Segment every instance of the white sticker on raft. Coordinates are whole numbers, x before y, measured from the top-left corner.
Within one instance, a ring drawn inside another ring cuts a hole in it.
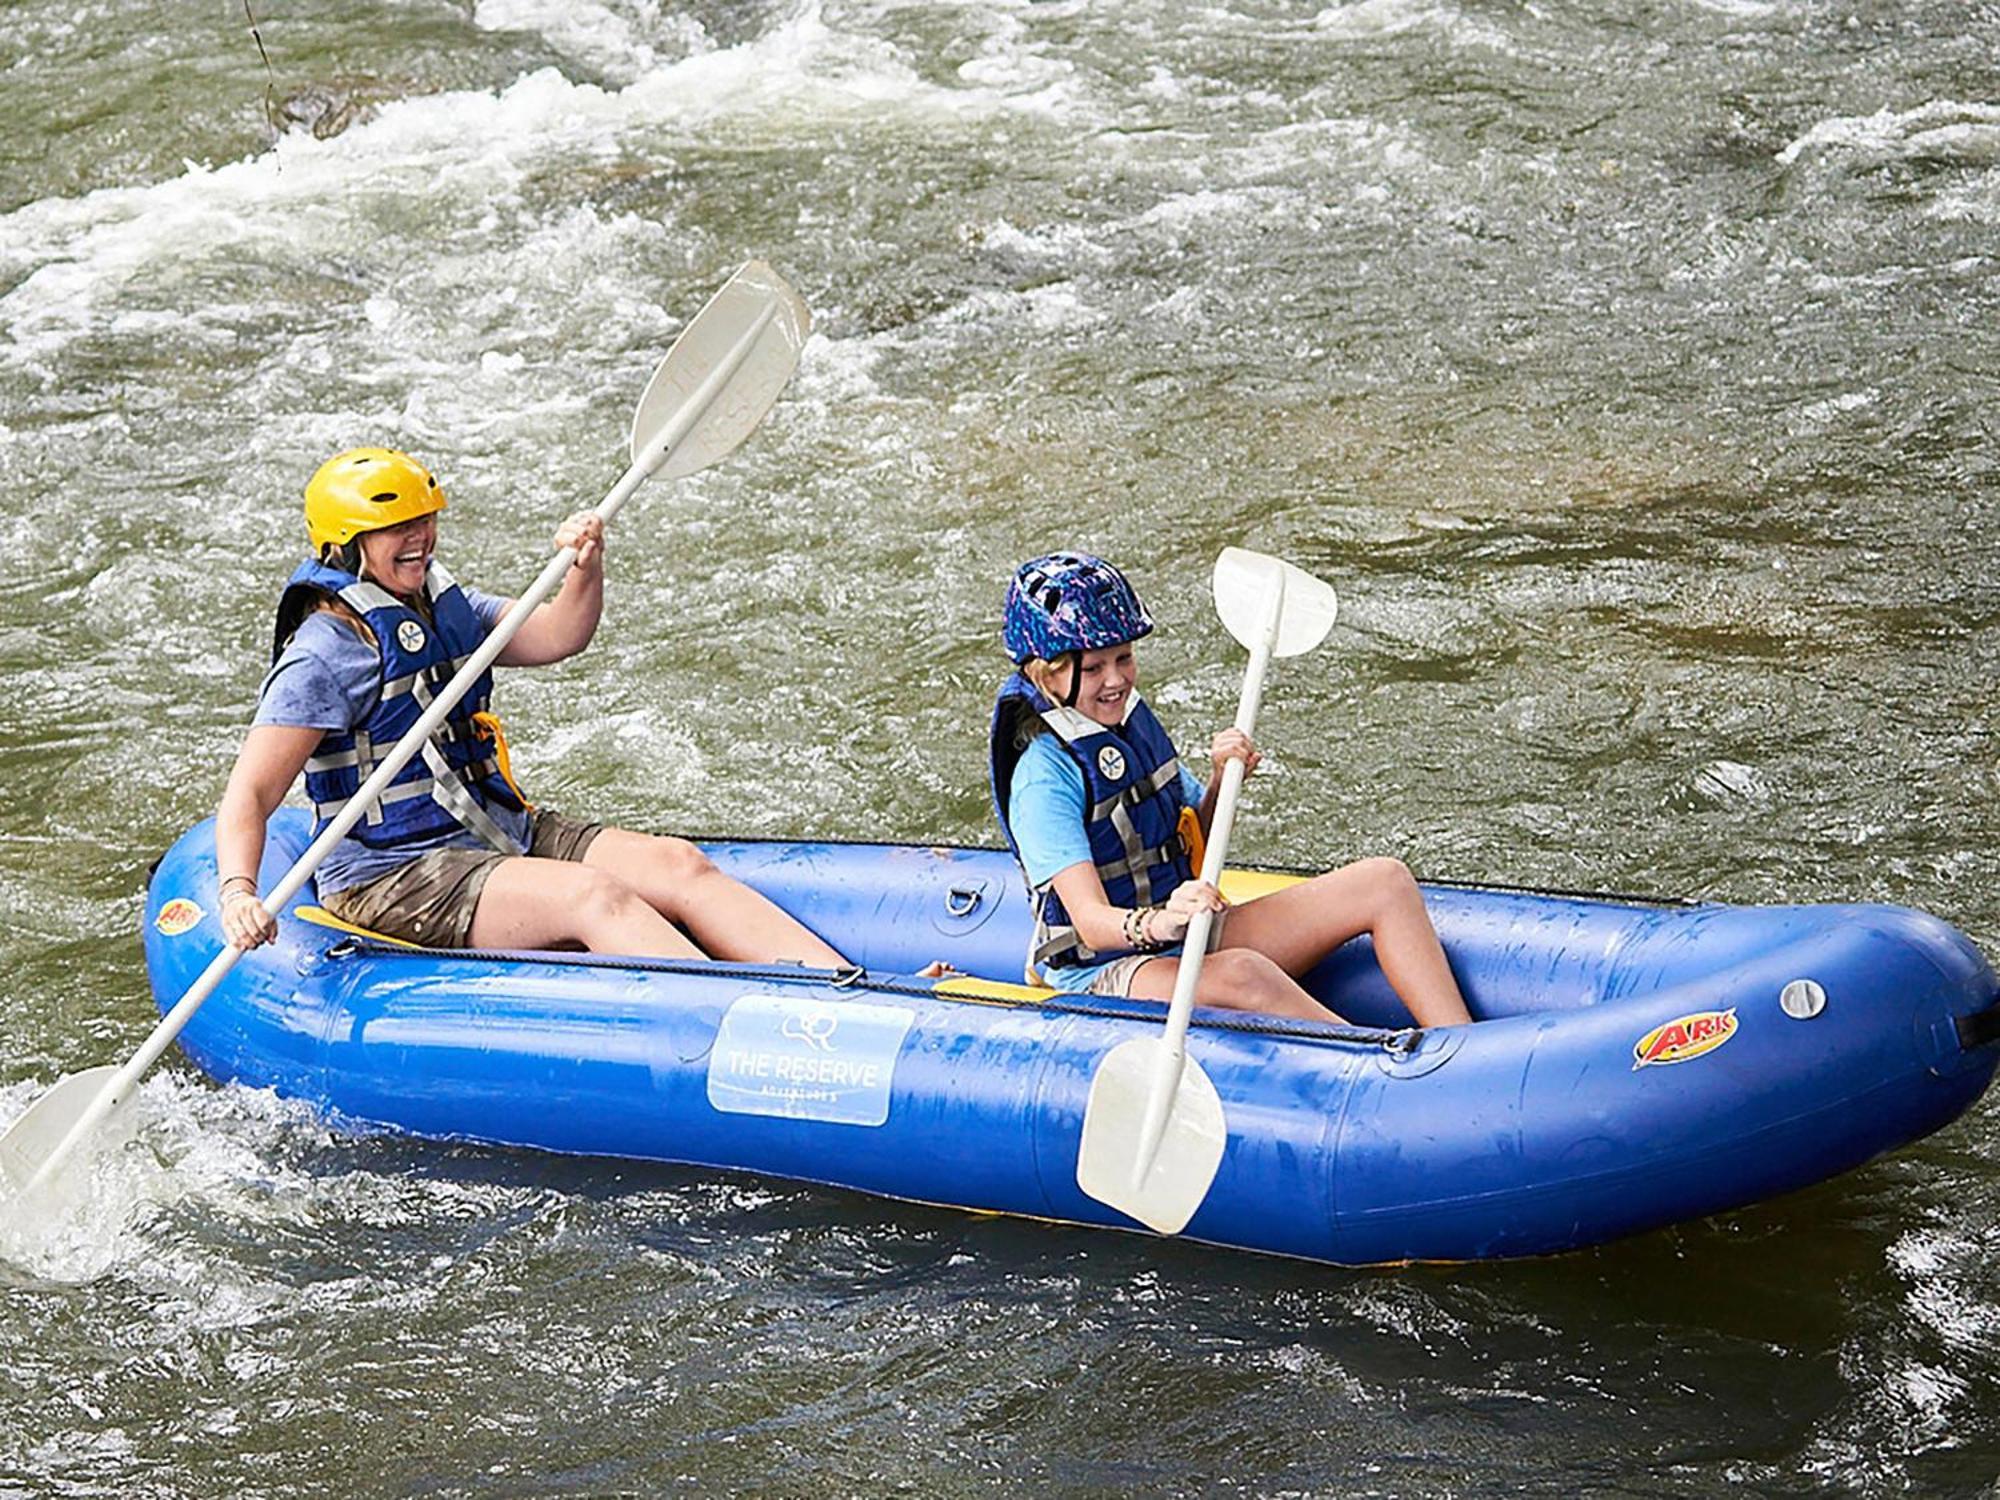
[[[719,1111],[872,1126],[886,1122],[896,1060],[915,1013],[908,1008],[863,1002],[830,1002],[790,995],[746,994],[733,1001],[723,1016],[709,1064],[707,1087],[709,1103]]]

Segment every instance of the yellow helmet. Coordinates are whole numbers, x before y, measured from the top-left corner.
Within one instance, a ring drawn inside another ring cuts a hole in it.
[[[328,545],[345,545],[361,533],[392,526],[445,509],[444,493],[431,473],[404,452],[382,448],[366,447],[346,451],[322,463],[306,486],[304,512],[311,543],[316,553]]]

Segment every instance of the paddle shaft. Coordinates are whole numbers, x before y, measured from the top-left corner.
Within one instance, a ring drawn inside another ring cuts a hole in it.
[[[1163,1039],[1164,1047],[1148,1098],[1134,1180],[1142,1182],[1156,1157],[1185,1061],[1185,1037],[1216,914],[1204,906],[1196,911],[1187,928]],[[1284,603],[1284,582],[1282,573],[1268,593],[1261,628],[1252,643],[1234,726],[1248,736],[1253,733],[1268,665],[1275,646]],[[1223,872],[1241,788],[1248,769],[1244,758],[1232,757],[1226,764],[1210,824],[1200,876],[1202,882],[1218,885]]]
[[[577,549],[572,545],[559,550],[413,726],[263,900],[265,911],[275,918],[448,716],[472,685],[487,670],[542,601],[557,588],[577,558]],[[245,952],[227,943],[157,1026],[127,1064],[109,1080],[29,1181],[30,1193],[58,1172],[85,1139],[129,1096],[148,1069],[164,1053]],[[775,301],[764,308],[726,356],[675,411],[646,452],[634,462],[594,511],[606,524],[697,424],[749,355],[778,309]]]

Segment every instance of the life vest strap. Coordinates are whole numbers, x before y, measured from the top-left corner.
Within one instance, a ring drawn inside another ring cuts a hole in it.
[[[1190,806],[1184,806],[1179,815],[1177,833],[1182,852],[1186,854],[1198,880],[1205,861],[1206,836],[1203,830],[1198,810]]]
[[[513,776],[509,751],[501,721],[496,713],[486,709],[470,716],[474,735],[483,741],[490,741],[494,748],[492,760],[498,772],[525,810],[533,812],[535,807],[526,797]]]

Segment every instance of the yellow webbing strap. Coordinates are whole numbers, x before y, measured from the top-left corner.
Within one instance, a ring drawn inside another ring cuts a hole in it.
[[[1190,861],[1190,867],[1196,878],[1199,878],[1204,859],[1206,841],[1198,812],[1195,808],[1184,805],[1178,817],[1177,831],[1183,842]]]
[[[937,981],[933,993],[941,997],[979,1002],[997,1002],[1011,1004],[1039,1002],[1055,995],[1056,991],[1047,987],[1010,983],[960,975],[955,975]]]
[[[414,948],[421,946],[344,921],[322,907],[315,905],[302,905],[293,908],[293,915],[302,920],[381,943]]]
[[[1233,904],[1239,904],[1297,884],[1308,877],[1299,875],[1251,870],[1225,870],[1220,883],[1221,893]]]
[[[535,809],[522,792],[512,775],[509,751],[499,717],[491,711],[481,711],[472,715],[471,720],[479,738],[493,742],[494,755],[500,774],[525,809],[531,812]]]

